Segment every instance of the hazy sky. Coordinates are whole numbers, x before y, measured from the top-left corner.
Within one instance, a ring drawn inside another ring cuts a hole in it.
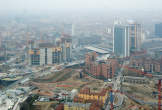
[[[94,9],[119,10],[133,9],[134,10],[143,10],[141,9],[148,10],[156,10],[161,9],[162,11],[162,0],[0,0],[0,11],[9,10],[11,11],[16,10],[72,10],[70,9],[77,10]]]

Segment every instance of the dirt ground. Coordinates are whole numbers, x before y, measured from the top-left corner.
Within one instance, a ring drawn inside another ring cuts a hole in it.
[[[78,77],[80,76],[80,74],[79,69],[74,69],[76,70],[70,69],[65,69],[65,70],[58,72],[54,74],[52,74],[41,79],[37,79],[37,80],[30,83],[38,88],[38,89],[32,92],[35,94],[51,96],[55,93],[52,92],[57,88],[58,88],[70,91],[73,89],[75,89],[79,90],[85,87],[87,87],[91,89],[92,91],[96,92],[100,91],[103,87],[104,82],[100,80],[92,78],[92,77],[86,75],[85,74],[83,78]]]

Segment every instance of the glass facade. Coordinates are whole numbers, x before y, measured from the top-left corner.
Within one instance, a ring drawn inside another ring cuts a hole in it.
[[[36,55],[34,54],[32,55],[31,56],[31,62],[32,60],[31,65],[40,65],[40,55]]]
[[[126,51],[125,48],[127,47],[126,42],[127,44],[127,39],[125,38],[126,34],[126,27],[124,26],[115,26],[114,29],[114,52],[117,56],[121,56],[122,57],[126,56],[126,52],[124,51]]]
[[[155,24],[155,35],[158,37],[162,37],[162,23],[158,23],[160,24]]]

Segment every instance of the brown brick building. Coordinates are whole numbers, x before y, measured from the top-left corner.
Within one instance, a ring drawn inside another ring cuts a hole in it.
[[[114,76],[115,72],[116,71],[118,67],[118,63],[116,59],[109,58],[106,60],[100,61],[96,61],[97,59],[97,55],[94,51],[93,53],[90,53],[86,54],[85,59],[85,72],[86,72],[92,75],[97,78],[101,79],[105,79],[112,78]]]
[[[152,73],[153,72],[159,73],[162,72],[162,60],[160,59],[156,60],[158,59],[154,59],[150,57],[139,57],[137,58],[133,58],[130,62],[130,66],[140,69],[142,69],[146,72]]]

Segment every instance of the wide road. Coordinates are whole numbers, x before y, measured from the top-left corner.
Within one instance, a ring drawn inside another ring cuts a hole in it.
[[[129,61],[125,61],[127,62],[124,62],[119,72],[118,73],[117,78],[116,76],[116,80],[113,80],[113,90],[116,91],[121,91],[121,84],[123,80],[123,74],[122,74],[124,69],[124,65],[125,66],[129,64]],[[115,92],[117,93],[113,94],[117,97],[118,101],[115,105],[115,107],[118,107],[122,105],[124,99],[124,95],[120,93]]]

